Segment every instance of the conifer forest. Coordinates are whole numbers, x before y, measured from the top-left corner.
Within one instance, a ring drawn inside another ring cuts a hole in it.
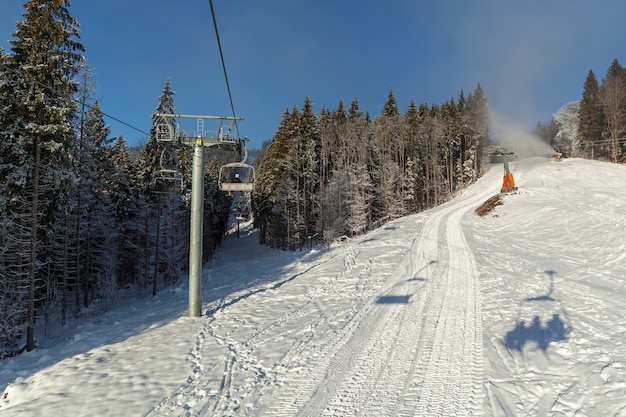
[[[130,297],[149,295],[176,283],[188,270],[192,150],[165,146],[156,139],[161,113],[175,114],[173,80],[165,80],[162,91],[155,91],[155,107],[150,134],[143,146],[130,147],[123,137],[111,137],[106,117],[92,88],[94,76],[84,57],[86,50],[68,0],[32,0],[25,2],[23,19],[17,22],[9,51],[0,50],[0,360],[35,348],[37,338],[50,335],[35,333],[35,325],[44,323],[45,334],[93,310],[103,312]],[[485,170],[492,147],[488,102],[479,82],[473,90],[438,105],[411,101],[407,109],[399,109],[392,89],[376,115],[360,108],[357,97],[347,106],[341,99],[334,110],[323,106],[317,113],[307,96],[301,104],[286,109],[272,138],[255,152],[256,177],[251,207],[262,244],[282,250],[301,250],[362,234],[391,220],[441,204],[477,180]],[[562,109],[548,125],[537,124],[535,134],[569,155],[623,162],[626,92],[626,72],[616,59],[600,83],[591,70],[586,78],[580,103]],[[219,167],[240,157],[207,148],[204,176],[203,260],[209,260],[226,233],[233,196],[218,189]],[[166,169],[182,173],[182,186],[174,193],[155,189],[155,177]]]

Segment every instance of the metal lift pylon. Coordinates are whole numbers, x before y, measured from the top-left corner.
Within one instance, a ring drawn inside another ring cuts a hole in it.
[[[202,270],[202,240],[204,193],[204,147],[216,147],[228,150],[236,150],[240,145],[240,140],[230,138],[230,133],[236,121],[244,119],[242,117],[216,116],[204,116],[173,114],[157,114],[165,121],[156,127],[157,135],[157,141],[176,147],[185,146],[194,146],[194,151],[192,173],[192,184],[190,230],[189,277],[189,317],[200,317],[202,304],[201,290]],[[204,120],[219,120],[219,126],[216,137],[199,136],[192,138],[182,135],[172,121],[178,118],[189,118],[202,119],[203,123],[198,123],[204,131]],[[223,121],[231,121],[230,126],[225,129]]]
[[[501,193],[513,192],[517,190],[514,179],[513,175],[510,171],[507,156],[503,154],[504,164],[504,169],[503,184],[501,189]]]

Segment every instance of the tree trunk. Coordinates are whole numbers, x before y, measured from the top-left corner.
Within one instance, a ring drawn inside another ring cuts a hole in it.
[[[87,273],[83,281],[84,285],[83,304],[84,308],[87,308],[89,304],[89,287],[90,285],[89,278],[91,274],[92,267],[91,262],[92,264],[91,243],[92,245],[91,231],[92,223],[91,214],[88,215],[87,222],[87,228],[85,260],[86,267],[85,269]],[[80,270],[80,267],[77,269]]]
[[[160,245],[160,229],[161,221],[162,199],[159,194],[157,204],[156,234],[155,257],[155,265],[153,282],[152,295],[156,297],[157,291],[157,280],[159,272],[160,255],[159,251]]]
[[[143,273],[144,273],[143,281],[140,286],[143,288],[148,285],[149,268],[150,264],[149,245],[149,226],[148,211],[146,207],[146,214],[144,226],[144,237],[145,235],[144,246],[145,244],[144,251],[145,256],[144,263],[144,269]]]
[[[80,294],[81,260],[80,256],[81,252],[81,212],[82,200],[80,191],[77,195],[76,224],[76,240],[75,267],[74,288],[75,293],[74,295],[76,312],[80,310]],[[80,181],[79,183],[79,190],[80,188]]]
[[[33,178],[33,192],[31,212],[31,223],[29,257],[29,275],[28,298],[27,323],[27,330],[26,351],[32,351],[35,346],[34,337],[35,315],[35,288],[36,270],[37,248],[38,205],[38,195],[41,152],[40,136],[35,137],[35,156]]]
[[[63,252],[63,276],[62,289],[61,324],[63,327],[66,323],[67,315],[66,307],[67,309],[68,287],[68,258],[69,254],[68,247],[68,233],[68,216],[67,212],[64,217],[64,229]]]

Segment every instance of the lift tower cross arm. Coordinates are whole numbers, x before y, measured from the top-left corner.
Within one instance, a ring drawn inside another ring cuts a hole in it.
[[[240,140],[231,137],[232,131],[238,121],[244,120],[244,117],[226,116],[217,116],[163,113],[157,113],[156,116],[161,118],[162,122],[157,124],[157,141],[164,143],[168,143],[174,146],[186,146],[195,147],[198,138],[198,134],[191,137],[182,134],[179,128],[175,125],[174,120],[181,119],[212,120],[218,120],[219,124],[216,136],[210,136],[208,131],[204,131],[204,123],[202,123],[203,131],[200,136],[202,140],[202,146],[207,147],[217,146],[221,148],[228,148],[228,150],[233,150],[239,144]]]

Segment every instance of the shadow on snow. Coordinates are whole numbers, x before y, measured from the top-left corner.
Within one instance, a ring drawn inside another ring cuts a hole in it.
[[[552,294],[554,290],[554,276],[556,272],[552,270],[543,271],[548,275],[550,279],[550,283],[548,292],[546,294],[536,297],[530,297],[525,299],[525,301],[529,302],[534,301],[556,301],[552,296]]]
[[[516,350],[521,353],[525,344],[531,342],[535,342],[540,349],[545,352],[551,342],[565,341],[572,329],[564,323],[559,314],[555,313],[547,323],[543,324],[539,316],[534,316],[533,320],[528,324],[523,320],[518,322],[513,330],[507,332],[504,341],[506,348],[510,350]]]
[[[559,314],[555,313],[550,320],[544,324],[539,316],[535,315],[529,324],[524,320],[518,321],[513,329],[506,333],[503,342],[507,349],[511,350],[515,350],[521,353],[526,343],[533,342],[545,353],[550,343],[567,340],[572,328],[565,323]],[[558,301],[552,296],[554,289],[554,276],[556,272],[552,270],[543,271],[548,275],[550,282],[547,293],[539,296],[526,298],[524,301],[529,302],[553,302]]]
[[[379,304],[408,304],[410,300],[411,295],[382,295],[377,298],[376,303]]]
[[[376,300],[376,304],[409,304],[412,293],[407,295],[382,295],[378,296]],[[414,273],[417,275],[404,281],[399,282],[395,287],[402,285],[406,282],[423,282],[428,279],[418,276],[416,276],[433,264],[437,264],[437,260],[432,260]]]

